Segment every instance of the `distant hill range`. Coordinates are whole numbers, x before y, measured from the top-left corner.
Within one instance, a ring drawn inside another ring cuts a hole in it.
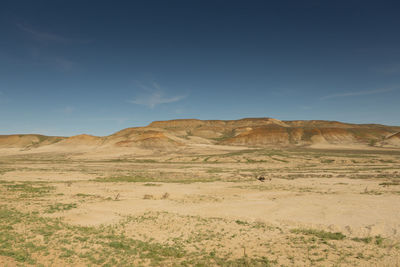
[[[270,118],[247,118],[238,120],[208,120],[184,119],[165,121],[156,121],[145,127],[127,128],[108,136],[98,137],[84,134],[70,137],[56,137],[31,134],[17,135],[0,135],[0,148],[12,148],[22,150],[49,149],[53,150],[62,149],[71,149],[88,150],[98,148],[131,148],[167,150],[172,149],[184,149],[189,146],[213,145],[257,147],[272,147],[276,148],[291,147],[377,147],[400,148],[400,126],[388,126],[376,124],[353,124],[334,121],[311,120],[307,121],[282,121]]]

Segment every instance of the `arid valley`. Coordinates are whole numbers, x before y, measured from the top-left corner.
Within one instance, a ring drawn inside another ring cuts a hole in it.
[[[400,260],[400,127],[377,125],[364,125],[325,121],[282,121],[266,118],[229,121],[178,120],[155,122],[145,127],[129,128],[106,137],[82,135],[67,138],[36,135],[0,135],[0,266],[7,266],[240,266],[399,266]]]

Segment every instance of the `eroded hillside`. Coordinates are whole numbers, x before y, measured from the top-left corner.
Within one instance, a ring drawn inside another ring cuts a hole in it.
[[[367,148],[379,147],[396,148],[400,147],[400,127],[374,124],[352,124],[333,121],[321,121],[317,120],[305,121],[284,121],[268,118],[249,118],[238,120],[206,120],[188,119],[154,122],[145,127],[127,128],[108,136],[98,137],[84,134],[71,137],[51,137],[40,135],[14,135],[0,136],[0,148],[7,148],[17,150],[59,151],[92,151],[117,150],[122,151],[132,149],[137,149],[142,152],[148,150],[156,151],[189,149],[194,146],[208,145],[229,146],[264,147],[273,147],[277,148],[288,147],[350,147]]]

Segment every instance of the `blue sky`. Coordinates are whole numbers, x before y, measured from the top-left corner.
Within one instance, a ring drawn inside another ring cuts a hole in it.
[[[166,1],[0,1],[0,134],[31,133],[67,136],[84,133],[99,135],[107,135],[124,128],[147,125],[150,121],[183,118],[214,119],[238,119],[246,117],[271,117],[283,120],[318,119],[363,123],[400,124],[400,1],[390,1]]]

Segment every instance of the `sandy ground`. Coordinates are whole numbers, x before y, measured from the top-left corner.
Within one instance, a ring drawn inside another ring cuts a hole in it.
[[[164,211],[184,215],[208,217],[218,217],[231,220],[238,219],[250,222],[260,221],[278,225],[284,225],[300,227],[315,227],[357,236],[380,235],[388,237],[400,237],[400,205],[394,205],[399,199],[399,194],[368,195],[363,193],[366,187],[372,190],[379,187],[376,182],[367,182],[361,183],[348,179],[332,179],[322,178],[297,181],[290,181],[278,179],[263,183],[257,182],[236,183],[222,182],[182,184],[157,183],[158,186],[148,186],[141,184],[131,184],[127,185],[120,183],[110,185],[87,183],[75,183],[69,187],[63,187],[56,191],[65,195],[57,201],[68,202],[75,194],[84,193],[105,197],[114,197],[119,194],[118,201],[102,201],[84,204],[80,207],[71,211],[65,216],[68,221],[78,224],[91,225],[96,225],[115,222],[121,217],[128,215],[137,215],[147,212],[160,212]],[[144,195],[152,195],[153,199],[148,200],[143,199]],[[169,194],[168,199],[161,199],[165,192]]]
[[[32,212],[50,220],[60,218],[65,225],[90,227],[96,229],[107,226],[114,226],[129,239],[181,248],[187,253],[200,253],[192,257],[192,266],[201,257],[209,257],[205,265],[221,265],[216,258],[218,254],[225,262],[234,261],[231,266],[398,266],[400,258],[400,152],[395,150],[373,150],[369,151],[335,149],[282,150],[270,149],[214,149],[216,153],[209,153],[210,146],[202,146],[207,150],[166,153],[156,153],[145,155],[121,154],[117,157],[97,156],[92,158],[85,154],[48,154],[0,154],[1,206],[23,212]],[[61,258],[56,244],[45,257],[39,252],[32,253],[31,257],[38,263],[50,266],[63,265],[104,265],[79,255],[82,243],[77,243],[76,248],[69,258]],[[143,254],[140,262],[137,258],[124,261],[116,251],[115,262],[107,258],[106,263],[113,265],[180,265],[187,256],[177,259],[168,257],[158,263]],[[21,264],[21,260],[11,254],[3,253],[0,248],[0,264],[11,266]],[[30,187],[48,186],[52,189],[42,194],[32,193]],[[267,178],[263,182],[256,180],[260,176]],[[338,233],[343,236],[337,239],[332,233]]]

